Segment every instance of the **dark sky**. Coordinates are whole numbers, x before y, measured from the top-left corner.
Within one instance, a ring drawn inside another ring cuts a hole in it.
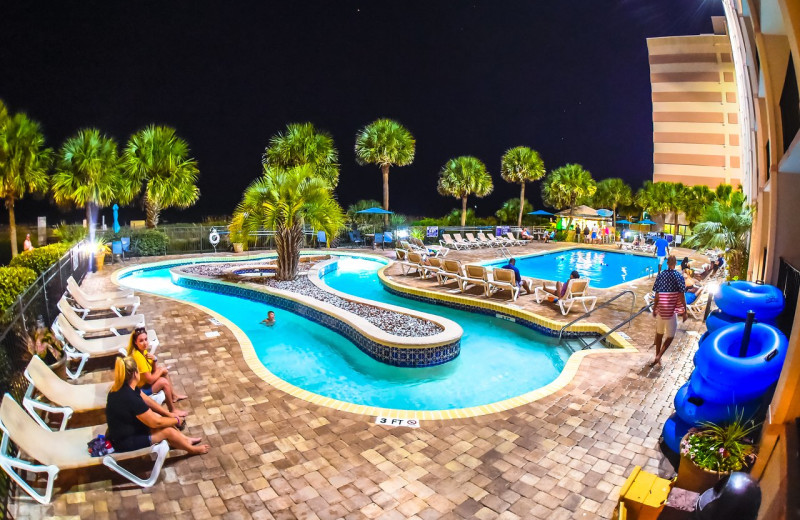
[[[448,158],[473,154],[485,162],[495,182],[494,194],[476,201],[479,215],[491,215],[504,200],[518,194],[518,186],[505,183],[499,176],[500,155],[509,147],[527,144],[540,152],[549,171],[568,162],[579,162],[598,179],[619,175],[637,187],[652,175],[652,129],[646,37],[712,32],[710,16],[723,14],[719,0],[341,1],[300,1],[174,2],[152,1],[122,2],[5,2],[0,23],[0,96],[13,111],[23,110],[42,123],[50,146],[55,147],[81,127],[97,126],[124,144],[130,134],[148,123],[170,124],[186,139],[199,162],[201,199],[193,209],[165,215],[172,222],[231,213],[244,188],[260,174],[260,156],[269,137],[290,122],[310,121],[332,134],[340,151],[341,175],[337,195],[343,206],[362,198],[382,198],[379,168],[355,165],[353,149],[355,131],[377,117],[393,117],[407,126],[417,139],[416,161],[410,166],[391,170],[391,209],[416,215],[440,216],[458,205],[456,200],[439,196],[435,189],[438,171]],[[66,218],[44,202],[26,201],[19,205],[20,220],[32,221],[45,211],[53,219]],[[531,199],[538,207],[539,183],[534,184]],[[138,209],[123,210],[123,220],[136,216]]]

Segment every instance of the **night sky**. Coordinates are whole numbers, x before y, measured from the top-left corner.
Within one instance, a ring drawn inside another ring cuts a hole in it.
[[[364,197],[381,200],[381,179],[378,167],[356,165],[353,151],[355,131],[378,117],[391,117],[406,125],[418,140],[415,163],[390,171],[391,210],[414,215],[439,216],[460,205],[455,199],[441,197],[435,190],[438,172],[448,158],[473,154],[485,162],[495,182],[495,192],[485,199],[470,199],[480,216],[492,215],[504,200],[518,195],[519,186],[505,183],[499,176],[500,157],[507,148],[527,144],[540,152],[549,171],[571,161],[581,163],[597,179],[620,175],[636,188],[652,176],[652,128],[646,37],[712,32],[710,16],[724,14],[718,0],[359,1],[291,2],[87,2],[5,2],[0,20],[0,96],[12,111],[24,111],[42,124],[50,146],[56,148],[81,127],[96,126],[124,144],[130,134],[149,123],[173,125],[199,160],[201,199],[191,210],[165,213],[166,221],[190,221],[206,215],[230,215],[246,186],[260,174],[260,158],[269,137],[290,122],[310,121],[333,135],[340,153],[341,173],[337,196],[344,206]],[[44,201],[27,200],[18,205],[18,219],[31,222],[41,213],[53,220],[80,218],[81,212],[60,213]],[[540,208],[538,183],[528,187],[529,199]],[[122,220],[140,217],[140,208],[123,209]]]

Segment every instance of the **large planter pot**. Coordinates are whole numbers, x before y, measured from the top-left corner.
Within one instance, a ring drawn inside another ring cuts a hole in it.
[[[104,253],[106,252],[99,253],[101,252],[98,252],[94,254],[94,255],[96,270],[99,271],[103,269],[106,254]]]
[[[48,366],[52,371],[63,379],[66,378],[66,364],[67,358],[63,353],[60,359],[48,365]]]
[[[729,474],[729,472],[720,473],[702,468],[696,465],[688,456],[680,453],[680,462],[675,486],[684,489],[700,493],[711,488],[721,479]],[[688,434],[681,439],[681,446],[686,442],[691,434]]]
[[[244,249],[244,247],[243,243],[234,242],[232,245],[233,245],[233,249],[235,253],[242,253]]]

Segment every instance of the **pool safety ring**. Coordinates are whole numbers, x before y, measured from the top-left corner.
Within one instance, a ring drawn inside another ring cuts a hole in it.
[[[212,228],[208,238],[211,245],[216,248],[220,241],[220,236],[218,232],[217,232],[215,228]]]
[[[780,289],[774,286],[744,281],[736,281],[721,285],[715,296],[715,303],[726,314],[742,319],[747,318],[747,312],[751,310],[755,312],[756,319],[762,322],[776,318],[784,308],[784,296]]]

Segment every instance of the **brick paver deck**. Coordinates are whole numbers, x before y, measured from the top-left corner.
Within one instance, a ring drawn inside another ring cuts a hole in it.
[[[657,447],[661,427],[672,410],[672,397],[691,372],[691,355],[696,347],[698,321],[688,321],[665,357],[663,368],[650,368],[653,321],[649,315],[638,319],[629,333],[643,350],[628,356],[588,356],[571,383],[553,395],[509,411],[475,418],[423,423],[420,429],[394,428],[374,425],[371,417],[345,413],[307,403],[277,390],[257,378],[248,368],[231,331],[211,323],[207,314],[192,306],[142,293],[141,311],[162,340],[159,356],[171,369],[175,383],[191,397],[180,405],[190,411],[187,434],[203,436],[212,447],[210,454],[192,457],[170,457],[156,486],[142,490],[101,467],[89,472],[65,471],[59,477],[53,504],[41,507],[22,494],[10,506],[16,518],[182,518],[335,519],[532,518],[537,519],[610,518],[621,483],[635,464],[664,475],[673,471]],[[81,382],[111,378],[110,363],[100,363]],[[111,268],[100,275],[90,275],[84,283],[88,287],[108,286]],[[554,312],[522,296],[519,305],[545,313]],[[492,253],[453,253],[453,257],[472,259]],[[613,320],[625,314],[625,304],[602,319]],[[219,337],[207,338],[205,332],[219,330]],[[644,282],[636,290],[642,293],[651,282]]]

